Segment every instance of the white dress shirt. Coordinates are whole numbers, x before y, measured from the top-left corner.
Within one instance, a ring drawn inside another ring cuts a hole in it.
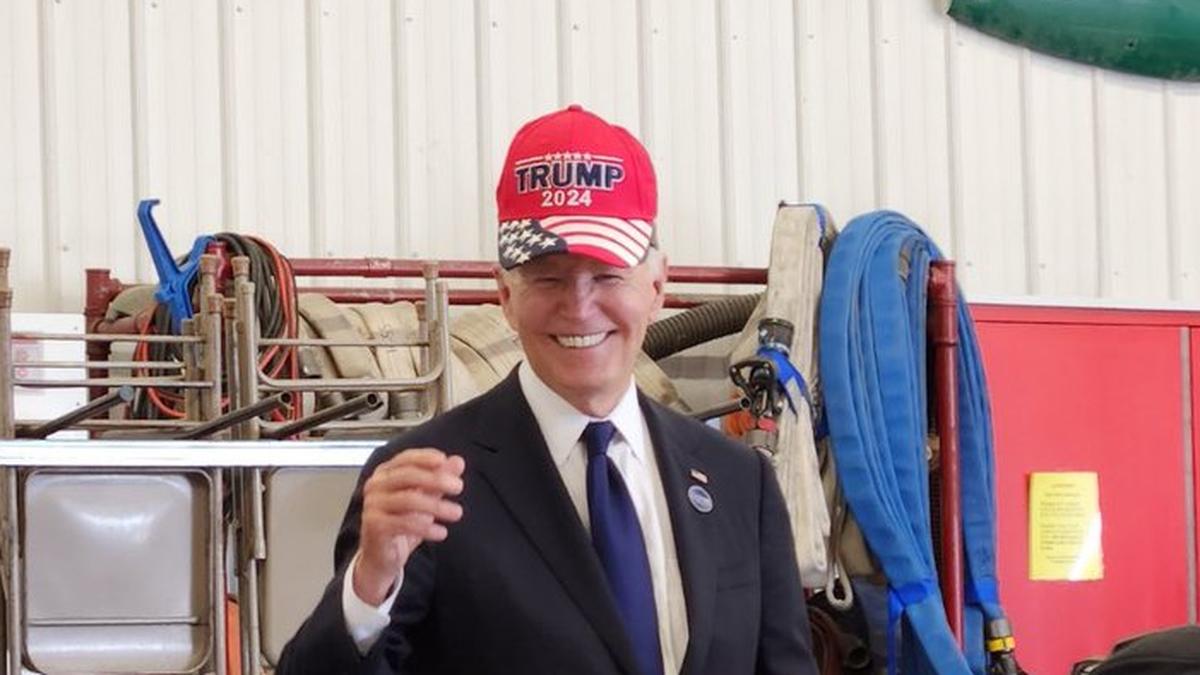
[[[632,377],[628,389],[607,418],[618,430],[607,452],[624,480],[639,519],[650,566],[665,673],[679,673],[688,641],[687,613],[672,526],[656,458]],[[581,437],[587,424],[598,420],[578,411],[550,388],[523,361],[518,368],[519,383],[536,419],[550,453],[584,528],[590,530],[586,482],[587,451]],[[389,613],[404,577],[399,578],[390,596],[378,607],[365,604],[353,591],[353,574],[356,558],[351,563],[343,584],[342,603],[348,629],[362,653],[368,651],[390,620]]]

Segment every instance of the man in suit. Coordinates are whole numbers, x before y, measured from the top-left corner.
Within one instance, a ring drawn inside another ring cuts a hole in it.
[[[762,456],[638,394],[631,375],[647,326],[663,305],[667,261],[655,247],[656,181],[648,154],[634,137],[576,105],[525,124],[513,140],[497,190],[500,219],[498,288],[505,315],[519,336],[527,359],[494,389],[383,445],[367,461],[335,546],[336,575],[316,609],[282,653],[280,675],[354,673],[718,675],[814,673],[806,611],[786,511],[773,471]]]

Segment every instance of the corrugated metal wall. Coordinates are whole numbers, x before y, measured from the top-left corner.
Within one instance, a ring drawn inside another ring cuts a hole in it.
[[[164,200],[158,214],[174,251],[184,252],[197,232],[259,232],[290,256],[493,257],[492,188],[509,138],[523,120],[575,101],[627,126],[647,142],[659,169],[663,242],[675,263],[763,265],[774,204],[780,199],[824,202],[840,222],[875,207],[897,208],[924,225],[960,266],[969,294],[1110,298],[1148,303],[1200,301],[1200,87],[1109,73],[1030,53],[954,24],[931,0],[3,0],[0,8],[0,243],[13,247],[18,308],[71,311],[81,306],[84,267],[109,267],[124,280],[155,278],[133,215],[143,195]]]

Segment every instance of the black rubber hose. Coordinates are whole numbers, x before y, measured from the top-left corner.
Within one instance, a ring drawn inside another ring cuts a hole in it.
[[[735,296],[704,304],[655,322],[648,327],[642,350],[655,361],[707,341],[742,331],[762,296],[760,293]]]

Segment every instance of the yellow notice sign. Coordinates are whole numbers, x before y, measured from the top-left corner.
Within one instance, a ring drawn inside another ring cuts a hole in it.
[[[1101,515],[1099,506],[1098,477],[1095,472],[1037,472],[1030,475],[1029,488],[1029,525],[1030,579],[1035,580],[1065,580],[1072,581],[1103,579],[1103,562],[1101,542]]]

